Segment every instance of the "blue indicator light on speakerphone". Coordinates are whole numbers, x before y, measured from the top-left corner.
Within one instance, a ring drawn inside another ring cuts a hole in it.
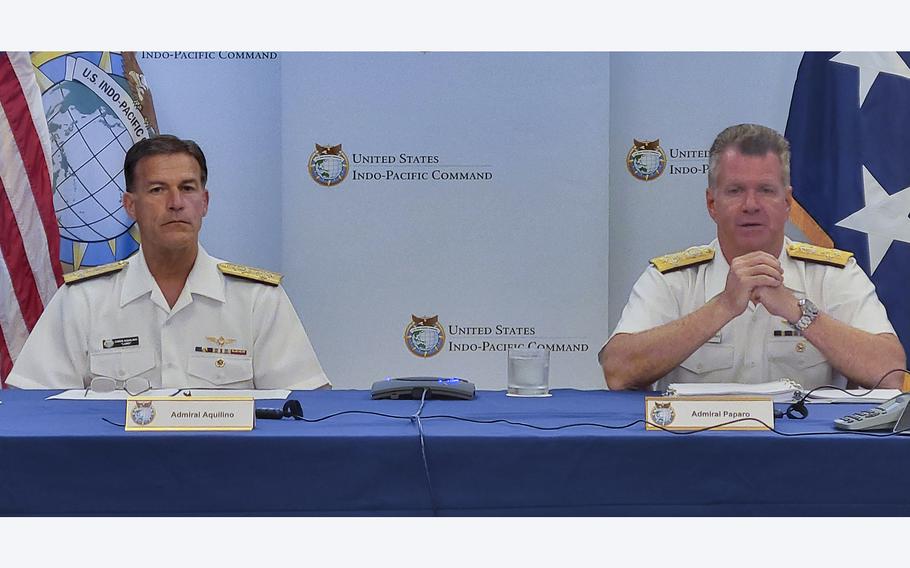
[[[371,390],[372,399],[383,398],[424,398],[463,399],[468,400],[474,398],[475,388],[471,382],[457,377],[387,377],[374,383]]]
[[[456,377],[449,378],[445,377],[386,377],[380,382],[388,382],[392,381],[405,382],[433,382],[450,385],[462,383],[466,383],[469,381]]]

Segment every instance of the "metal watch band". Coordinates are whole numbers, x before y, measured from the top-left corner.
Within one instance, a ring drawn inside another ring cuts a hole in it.
[[[798,301],[798,305],[802,311],[802,315],[793,325],[793,327],[802,332],[818,317],[819,312],[817,306],[809,300],[804,298]]]

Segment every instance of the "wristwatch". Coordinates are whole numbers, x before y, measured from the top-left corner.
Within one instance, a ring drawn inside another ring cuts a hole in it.
[[[802,332],[818,317],[819,311],[816,305],[808,299],[803,298],[798,301],[798,305],[802,312],[802,316],[793,324],[793,327]]]

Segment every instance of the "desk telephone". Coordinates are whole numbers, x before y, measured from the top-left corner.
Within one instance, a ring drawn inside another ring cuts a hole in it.
[[[894,433],[910,429],[910,412],[906,412],[910,398],[910,393],[902,393],[874,408],[845,416],[834,421],[835,427],[842,430],[859,431],[893,429]]]

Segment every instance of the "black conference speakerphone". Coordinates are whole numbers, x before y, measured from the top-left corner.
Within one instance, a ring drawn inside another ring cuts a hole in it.
[[[371,399],[421,399],[426,391],[425,398],[470,400],[474,398],[475,386],[472,382],[456,377],[404,377],[400,378],[388,378],[374,382],[371,389]]]

